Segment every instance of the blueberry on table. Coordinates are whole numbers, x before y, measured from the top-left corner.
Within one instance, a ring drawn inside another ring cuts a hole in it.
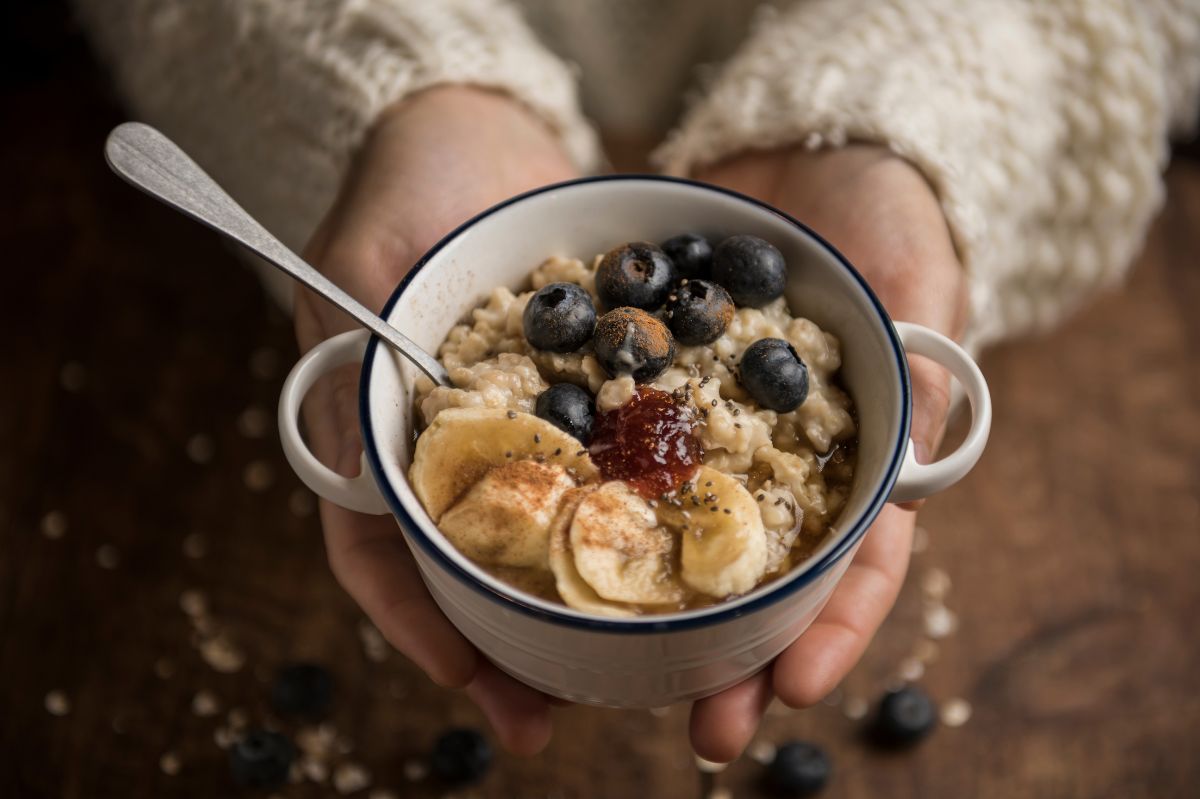
[[[761,406],[779,412],[789,412],[800,406],[807,397],[809,380],[807,367],[787,341],[775,338],[764,338],[753,343],[744,352],[741,359],[738,376],[742,385]]]
[[[300,716],[311,719],[320,719],[327,712],[332,698],[333,684],[332,677],[326,669],[319,665],[312,663],[299,662],[283,666],[276,672],[271,691],[271,705],[280,714]]]
[[[549,422],[586,445],[590,441],[595,414],[595,406],[592,397],[585,389],[570,383],[560,383],[551,386],[537,397],[535,412],[538,417]]]
[[[573,352],[583,346],[591,337],[596,321],[596,312],[590,295],[580,286],[573,283],[560,282],[549,284],[539,290],[530,298],[523,315],[523,329],[525,338],[535,349],[561,353]]]
[[[430,764],[432,772],[445,782],[451,784],[467,784],[481,779],[489,769],[493,754],[491,745],[481,733],[472,729],[460,728],[449,730],[441,735],[436,741],[431,755]]]
[[[887,748],[903,748],[913,745],[928,735],[937,724],[937,709],[931,698],[916,686],[906,686],[898,690],[887,693],[881,701],[877,713],[868,730],[869,738],[879,746]]]
[[[687,233],[670,238],[662,243],[661,248],[672,261],[680,277],[691,279],[708,277],[711,271],[712,253],[712,246],[706,238],[697,234]]]
[[[617,247],[605,254],[597,268],[596,277],[596,290],[604,306],[609,309],[625,306],[654,311],[664,303],[676,279],[675,267],[671,259],[656,245],[645,242],[632,242]]]
[[[669,330],[661,321],[642,310],[629,307],[621,307],[608,312],[597,321],[593,344],[594,353],[599,363],[611,377],[627,374],[632,376],[636,382],[649,382],[659,376],[673,361],[675,354],[675,342]]]
[[[815,795],[827,784],[831,773],[831,763],[826,753],[814,744],[800,741],[790,741],[779,746],[771,763],[767,766],[766,779],[768,786],[778,795],[789,797],[807,797]]]
[[[759,308],[782,295],[786,281],[786,266],[782,255],[777,248],[760,238],[748,235],[736,235],[725,239],[714,249],[712,260],[712,277],[726,288],[738,306]]]
[[[718,284],[705,280],[689,280],[674,291],[667,306],[667,319],[670,329],[676,340],[685,345],[699,345],[711,343],[722,335],[733,317],[734,305],[729,293]]]
[[[252,729],[230,747],[230,767],[234,779],[240,786],[272,790],[277,789],[286,783],[292,763],[296,756],[296,750],[291,741],[279,733],[258,729]]]

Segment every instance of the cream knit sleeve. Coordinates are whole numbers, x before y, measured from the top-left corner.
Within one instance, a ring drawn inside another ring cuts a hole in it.
[[[354,150],[381,109],[411,93],[439,83],[465,83],[503,90],[529,106],[556,130],[572,158],[584,170],[594,165],[599,152],[593,132],[579,112],[573,72],[537,42],[516,11],[499,0],[75,0],[78,14],[102,59],[111,65],[119,88],[136,116],[163,129],[195,157],[241,203],[291,247],[301,247],[329,205]]]
[[[967,341],[973,346],[1054,323],[1090,293],[1117,280],[1125,273],[1162,198],[1168,130],[1195,120],[1200,79],[1200,0],[804,0],[785,12],[770,13],[657,155],[667,171],[682,173],[745,149],[803,143],[809,147],[838,146],[850,140],[883,142],[921,169],[938,193],[970,279],[972,318]]]

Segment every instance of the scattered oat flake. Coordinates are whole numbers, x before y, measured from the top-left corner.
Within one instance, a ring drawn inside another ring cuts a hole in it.
[[[252,352],[249,361],[249,369],[252,376],[260,380],[268,380],[278,375],[280,358],[276,351],[268,347],[259,347]]]
[[[671,709],[668,705],[663,707],[655,707],[650,709],[649,711],[651,715],[658,718],[669,716]]]
[[[406,780],[413,782],[418,782],[424,779],[429,773],[429,767],[422,761],[418,759],[409,759],[404,763],[403,772]]]
[[[336,729],[331,725],[325,724],[314,726],[304,726],[296,734],[295,738],[298,748],[308,756],[323,759],[327,758],[332,751],[337,735]]]
[[[247,712],[239,706],[231,709],[227,715],[227,722],[233,730],[239,730],[243,728],[248,724],[249,718]]]
[[[41,521],[40,526],[41,533],[48,539],[61,539],[66,532],[68,527],[68,523],[66,515],[62,511],[55,510],[49,512],[44,515]]]
[[[210,667],[221,673],[236,673],[244,666],[245,656],[225,634],[219,634],[201,641],[200,652],[202,657]]]
[[[63,389],[74,394],[80,391],[86,386],[86,371],[83,365],[76,361],[69,361],[64,363],[60,370],[59,377],[60,384]]]
[[[933,639],[942,639],[956,632],[958,622],[955,613],[945,606],[940,604],[927,606],[924,615],[924,625],[926,635]]]
[[[769,741],[757,741],[751,745],[748,751],[749,757],[756,762],[763,765],[768,764],[774,760],[777,748],[775,744]]]
[[[270,427],[272,419],[261,407],[251,406],[243,411],[238,417],[237,426],[240,433],[245,437],[256,439],[264,437],[267,433]]]
[[[918,554],[926,551],[929,548],[930,538],[928,530],[922,526],[917,526],[915,529],[911,547],[911,551]]]
[[[199,559],[204,557],[207,552],[207,543],[206,539],[202,534],[196,533],[192,533],[185,537],[182,546],[183,553],[188,557],[194,559]]]
[[[364,767],[354,762],[349,762],[339,765],[335,770],[333,776],[333,786],[340,794],[349,794],[363,789],[369,786],[371,782],[371,773]]]
[[[60,690],[52,690],[46,694],[44,701],[45,709],[52,715],[60,717],[65,716],[70,712],[70,703],[68,698],[64,692]]]
[[[733,799],[733,794],[731,789],[727,787],[722,786],[720,787],[716,787],[707,794],[707,799]]]
[[[700,772],[712,774],[724,771],[728,765],[727,763],[719,763],[707,760],[696,755],[695,760],[696,767]]]
[[[198,433],[191,436],[186,443],[185,450],[188,458],[195,463],[200,464],[206,464],[211,461],[215,453],[215,443],[211,437],[202,433]]]
[[[154,671],[157,677],[165,680],[170,678],[175,673],[175,667],[172,661],[164,657],[155,660]]]
[[[921,579],[921,589],[927,598],[939,601],[945,598],[951,587],[951,581],[949,576],[944,570],[937,568],[931,568],[924,573]]]
[[[369,620],[363,619],[358,626],[359,635],[367,658],[373,662],[382,662],[387,659],[389,652],[388,644],[381,633]]]
[[[969,702],[961,698],[954,698],[945,702],[942,706],[940,716],[942,723],[948,727],[959,727],[966,723],[972,715],[972,708]]]
[[[849,720],[858,720],[864,718],[869,711],[869,703],[862,697],[853,696],[847,697],[843,704],[843,713]]]
[[[301,771],[306,778],[313,782],[320,783],[324,783],[328,778],[328,766],[322,761],[312,757],[305,757],[300,760],[301,766]]]
[[[246,466],[243,473],[243,480],[246,487],[250,490],[256,492],[262,492],[270,488],[274,481],[274,472],[269,463],[257,459]]]
[[[195,618],[203,616],[207,613],[207,599],[204,593],[195,589],[189,589],[181,592],[179,602],[182,610],[190,617]]]
[[[118,549],[111,544],[104,544],[97,549],[96,558],[98,565],[102,568],[108,570],[116,569],[119,565],[120,561],[120,553]]]
[[[214,729],[214,740],[217,746],[221,749],[228,749],[232,744],[234,740],[234,734],[228,727],[222,726]]]
[[[170,751],[165,753],[161,756],[159,764],[162,771],[169,776],[174,776],[180,771],[181,763],[179,756],[174,752]]]
[[[306,517],[311,515],[314,511],[316,507],[316,502],[315,498],[311,492],[302,488],[297,488],[291,492],[288,501],[289,510],[297,517]]]
[[[931,640],[924,638],[920,638],[914,646],[913,656],[924,663],[929,664],[933,663],[937,659],[940,649],[937,643]]]
[[[920,660],[914,657],[910,657],[901,661],[898,668],[898,676],[903,680],[909,682],[914,682],[920,679],[925,673],[925,664]]]
[[[192,701],[192,710],[195,715],[201,717],[210,717],[216,715],[219,711],[219,704],[215,696],[210,691],[202,690],[195,694]]]

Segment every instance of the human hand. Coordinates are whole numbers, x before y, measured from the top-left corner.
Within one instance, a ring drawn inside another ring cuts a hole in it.
[[[893,318],[925,325],[954,338],[962,333],[966,312],[966,284],[948,229],[934,192],[915,168],[882,147],[853,144],[841,149],[811,152],[796,148],[742,155],[700,172],[696,177],[760,198],[801,220],[839,249],[864,276]],[[698,755],[724,763],[738,756],[754,734],[773,695],[796,708],[812,706],[835,688],[859,659],[896,599],[907,569],[916,514],[916,504],[902,507],[888,504],[867,533],[842,580],[812,626],[766,670],[717,695],[694,703],[691,719],[691,738]],[[915,356],[909,360],[913,387],[912,435],[918,460],[927,463],[940,442],[950,401],[948,374],[930,361]]]
[[[304,252],[307,260],[362,303],[377,313],[414,262],[445,234],[477,212],[524,190],[577,176],[556,138],[538,119],[510,98],[469,87],[449,86],[427,90],[398,104],[381,117],[347,178],[337,200]],[[332,573],[393,645],[443,687],[463,688],[486,715],[505,748],[528,755],[541,749],[551,736],[548,698],[499,671],[478,653],[445,618],[427,592],[408,549],[392,517],[358,514],[322,500],[319,509]],[[347,366],[316,383],[304,406],[307,430],[315,455],[343,475],[358,474],[361,452],[357,405],[357,371]],[[300,351],[306,351],[327,338],[354,327],[349,317],[303,288],[295,298],[295,324]]]

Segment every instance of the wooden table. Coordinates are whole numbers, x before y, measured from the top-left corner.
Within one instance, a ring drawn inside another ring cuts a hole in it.
[[[225,754],[215,741],[237,717],[266,721],[266,680],[278,664],[303,657],[329,664],[339,683],[331,721],[343,744],[330,763],[354,762],[397,796],[439,797],[443,787],[405,777],[446,725],[483,723],[465,697],[440,690],[379,643],[327,570],[311,500],[284,463],[271,420],[283,373],[296,356],[288,323],[216,238],[136,194],[108,174],[99,154],[103,135],[121,117],[76,39],[53,40],[61,59],[38,63],[5,85],[6,145],[0,152],[6,199],[0,222],[6,259],[0,333],[0,622],[0,797],[233,796]],[[861,664],[830,703],[802,713],[771,712],[759,743],[800,737],[828,747],[836,767],[827,797],[1190,797],[1200,781],[1200,650],[1194,629],[1200,610],[1200,303],[1200,165],[1179,162],[1169,174],[1169,200],[1127,289],[1108,294],[1051,336],[1001,346],[983,360],[997,402],[991,449],[961,486],[930,502],[922,518],[930,546],[918,554],[899,606]],[[472,797],[693,797],[697,790],[682,707],[654,714],[572,708],[556,712],[557,737],[543,756],[525,761],[503,756]],[[974,711],[964,727],[944,727],[911,754],[881,756],[861,745],[855,711],[878,693],[922,646],[925,592],[936,587],[939,569],[953,580],[946,602],[960,620],[919,680],[939,702],[964,697]],[[739,797],[757,796],[758,763],[744,757],[720,778]],[[332,786],[306,781],[279,792],[289,797],[338,795]]]

